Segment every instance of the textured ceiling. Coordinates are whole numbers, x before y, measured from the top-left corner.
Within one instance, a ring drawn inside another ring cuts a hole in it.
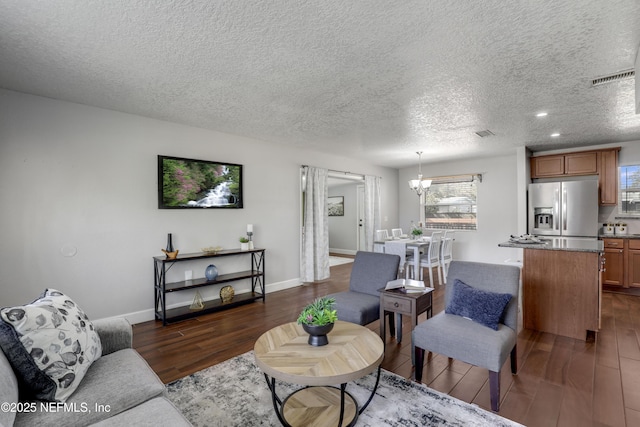
[[[633,68],[640,39],[640,0],[527,0],[370,1],[325,0],[320,2],[292,0],[252,1],[170,0],[66,0],[46,1],[0,0],[0,87],[18,91],[112,109],[280,143],[361,158],[379,165],[398,167],[417,164],[416,151],[424,151],[423,162],[504,154],[524,145],[538,150],[635,140],[640,140],[640,115],[635,114],[634,79],[591,88],[591,78]],[[496,135],[482,139],[473,133],[487,129]],[[547,118],[535,118],[538,111],[548,111]]]

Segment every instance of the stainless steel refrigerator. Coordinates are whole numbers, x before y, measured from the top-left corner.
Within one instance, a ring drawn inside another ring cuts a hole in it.
[[[584,180],[582,181],[571,181],[536,183],[529,184],[528,200],[529,204],[529,234],[547,236],[597,237],[598,231],[598,187],[597,180]]]

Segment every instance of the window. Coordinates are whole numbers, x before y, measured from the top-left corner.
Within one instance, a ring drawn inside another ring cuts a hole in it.
[[[640,216],[640,165],[634,165],[630,166],[623,166],[619,168],[619,187],[618,210],[620,214],[629,215],[635,215]]]
[[[477,182],[481,182],[481,175],[461,175],[446,177],[432,178],[432,185],[424,195],[424,223],[426,228],[473,230],[477,230]]]

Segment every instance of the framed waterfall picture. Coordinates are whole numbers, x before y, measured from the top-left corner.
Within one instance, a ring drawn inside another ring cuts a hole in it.
[[[328,197],[328,216],[344,216],[344,196],[336,196],[332,197]]]
[[[210,209],[214,208],[231,209],[243,208],[242,183],[242,165],[230,163],[165,156],[158,155],[158,208],[163,209]]]

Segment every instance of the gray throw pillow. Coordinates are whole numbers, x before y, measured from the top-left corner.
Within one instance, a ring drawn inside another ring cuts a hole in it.
[[[490,328],[497,330],[504,311],[512,296],[510,293],[497,293],[481,290],[470,286],[457,279],[452,283],[451,298],[445,309],[445,313],[457,315],[467,318]]]
[[[101,343],[97,333],[86,315],[71,298],[54,289],[48,289],[33,303],[22,306],[4,308],[0,310],[0,347],[11,364],[19,381],[21,399],[33,399],[64,402],[75,391],[91,364],[101,356]]]

